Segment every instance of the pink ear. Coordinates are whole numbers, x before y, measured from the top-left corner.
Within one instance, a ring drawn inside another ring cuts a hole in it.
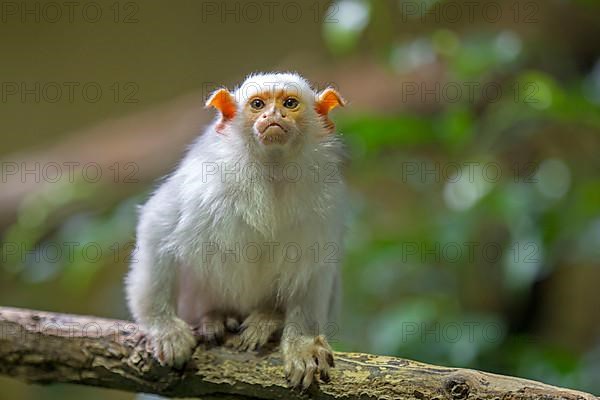
[[[224,127],[226,122],[232,119],[235,115],[237,111],[235,100],[231,94],[227,89],[219,89],[212,93],[206,102],[206,107],[213,107],[220,111],[223,118],[217,127],[217,131],[221,131]]]
[[[342,107],[346,104],[345,100],[341,97],[337,91],[332,88],[327,88],[319,93],[315,105],[315,109],[318,114],[322,116],[326,127],[332,133],[335,127],[332,121],[328,118],[329,112],[338,106]]]

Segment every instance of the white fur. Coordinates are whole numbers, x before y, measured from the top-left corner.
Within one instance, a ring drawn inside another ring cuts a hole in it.
[[[146,327],[169,330],[170,322],[180,317],[192,324],[208,311],[229,310],[244,316],[257,309],[289,309],[298,306],[306,319],[323,324],[328,321],[338,277],[338,264],[329,255],[337,247],[335,258],[341,258],[344,189],[339,172],[343,148],[336,134],[326,132],[319,115],[314,111],[315,93],[304,79],[295,74],[260,74],[251,76],[233,93],[238,104],[255,95],[259,87],[292,87],[298,90],[296,95],[306,104],[307,117],[301,128],[302,134],[287,146],[272,145],[267,149],[256,140],[247,122],[237,116],[222,134],[215,131],[217,120],[192,144],[180,165],[157,189],[141,209],[137,235],[137,254],[127,279],[127,294],[130,308],[136,320]],[[303,255],[297,260],[285,260],[284,247],[289,251],[300,248]],[[179,358],[188,354],[181,349]]]
[[[247,78],[233,93],[235,98],[238,103],[244,103],[261,92],[263,93],[268,92],[272,93],[284,89],[289,94],[293,94],[299,97],[313,105],[315,94],[310,85],[304,78],[294,73],[271,73],[267,74],[251,74]]]

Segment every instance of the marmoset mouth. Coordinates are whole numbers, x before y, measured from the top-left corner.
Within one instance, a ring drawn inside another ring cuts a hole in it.
[[[264,144],[285,144],[289,138],[285,129],[281,125],[276,123],[272,123],[265,128],[258,136],[259,140]]]
[[[282,131],[287,133],[287,128],[286,130],[283,126],[276,122],[272,122],[266,126],[263,130],[262,133],[265,133],[269,128],[273,127],[277,127],[282,130]]]

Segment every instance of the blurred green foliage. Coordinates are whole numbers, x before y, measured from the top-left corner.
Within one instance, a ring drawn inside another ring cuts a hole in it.
[[[434,363],[484,369],[599,392],[596,376],[600,368],[600,320],[593,305],[577,313],[582,333],[542,319],[572,313],[573,302],[563,297],[573,293],[584,298],[576,304],[598,304],[596,290],[575,288],[554,293],[549,289],[574,283],[560,278],[565,270],[577,276],[577,269],[590,269],[588,276],[600,282],[600,207],[598,181],[600,158],[599,60],[589,68],[561,76],[555,72],[571,70],[570,60],[551,56],[554,73],[537,67],[531,56],[541,44],[550,53],[557,44],[529,42],[513,30],[460,32],[442,27],[418,36],[411,35],[382,47],[391,49],[384,62],[401,74],[436,63],[443,65],[446,85],[465,89],[460,96],[441,97],[428,112],[409,111],[405,107],[392,115],[355,114],[343,117],[338,125],[349,142],[352,162],[347,173],[355,190],[354,207],[358,211],[350,226],[345,274],[346,298],[339,348],[405,356]],[[351,53],[350,37],[358,50],[370,27],[357,22],[340,40],[327,40],[336,53]],[[474,96],[466,95],[465,84],[475,82],[481,87],[499,88],[502,97],[476,90]],[[341,0],[338,4],[348,3],[368,14],[374,2]],[[335,36],[338,26],[324,32]],[[423,83],[431,90],[435,82]]]

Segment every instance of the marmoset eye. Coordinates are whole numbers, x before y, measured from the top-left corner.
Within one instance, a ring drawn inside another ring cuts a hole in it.
[[[283,105],[285,108],[292,109],[296,108],[299,104],[299,101],[296,99],[291,97],[286,99],[285,100],[283,104]]]
[[[262,109],[265,105],[264,101],[260,99],[255,99],[251,101],[251,107],[254,109],[258,110]]]

